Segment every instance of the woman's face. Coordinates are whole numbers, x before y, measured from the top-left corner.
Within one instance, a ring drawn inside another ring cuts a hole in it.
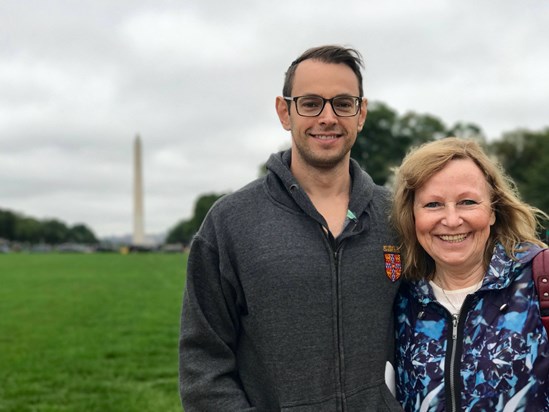
[[[463,273],[471,272],[482,265],[485,246],[488,240],[490,232],[490,227],[495,221],[495,215],[492,209],[491,204],[489,185],[479,167],[470,159],[457,159],[449,161],[444,168],[429,178],[423,186],[416,190],[414,202],[414,213],[416,234],[419,242],[427,253],[434,259],[437,272],[441,270],[459,271]]]

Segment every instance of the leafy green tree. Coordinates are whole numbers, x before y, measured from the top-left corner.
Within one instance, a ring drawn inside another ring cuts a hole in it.
[[[351,155],[370,175],[376,183],[383,185],[388,181],[394,167],[398,166],[409,148],[417,145],[443,137],[448,134],[442,121],[432,115],[421,115],[410,111],[401,117],[392,109],[384,103],[375,102],[369,105],[367,118],[363,129],[359,134],[356,142],[351,151]]]
[[[68,229],[67,237],[66,241],[71,242],[82,244],[95,244],[99,243],[95,235],[86,225],[82,224],[77,224]]]
[[[505,134],[502,139],[489,143],[481,128],[476,124],[465,122],[458,122],[449,128],[437,117],[429,114],[418,114],[410,111],[401,116],[393,109],[381,102],[374,102],[369,105],[367,118],[363,129],[358,135],[357,140],[351,151],[351,155],[372,177],[375,182],[382,185],[387,184],[392,174],[392,169],[398,166],[410,148],[434,140],[452,136],[475,139],[492,154],[498,157],[509,174],[514,179],[521,194],[526,201],[549,213],[549,193],[547,182],[547,170],[549,170],[549,128],[539,132],[520,130]],[[189,243],[212,204],[222,195],[205,195],[197,200],[193,218],[178,223],[168,234],[167,242]],[[266,174],[265,164],[260,169],[260,175]]]
[[[0,210],[0,238],[9,239],[13,239],[15,234],[16,227],[17,215],[11,211],[5,210]]]
[[[68,237],[69,230],[66,225],[62,222],[58,220],[54,219],[50,219],[43,222],[43,238],[45,243],[52,244],[58,244],[62,243],[66,241]]]
[[[502,139],[494,141],[489,147],[499,160],[504,168],[516,184],[521,195],[525,201],[539,208],[549,214],[549,195],[547,173],[549,169],[549,128],[538,132],[523,130],[518,130],[504,134]]]
[[[169,231],[166,239],[166,243],[176,243],[189,244],[193,237],[200,227],[206,215],[213,204],[225,194],[207,194],[199,197],[195,204],[192,219],[181,221],[177,224]]]
[[[414,112],[408,112],[399,119],[396,128],[395,132],[403,141],[407,148],[419,145],[448,136],[446,128],[444,124],[441,120],[434,116],[426,114],[418,114]]]
[[[176,224],[168,233],[166,239],[166,243],[174,243],[189,244],[197,230],[194,225],[192,219],[190,220],[183,220]]]
[[[477,140],[481,144],[486,144],[486,137],[484,133],[481,128],[477,125],[472,123],[460,122],[456,122],[447,132],[447,136],[452,136]]]
[[[374,102],[369,105],[366,121],[362,130],[357,137],[357,139],[351,151],[351,157],[357,161],[371,176],[376,183],[381,184],[385,184],[391,172],[391,168],[399,164],[406,150],[406,144],[399,136],[395,134],[395,129],[398,122],[398,113],[385,104],[378,102]]]
[[[96,236],[88,227],[83,224],[78,224],[69,228],[62,222],[56,219],[52,219],[41,221],[31,217],[27,217],[17,213],[6,210],[0,210],[0,238],[4,238],[12,241],[26,242],[35,244],[43,242],[51,244],[59,244],[65,242],[71,242],[87,244],[93,244],[98,243]]]
[[[43,229],[43,225],[36,219],[29,217],[19,217],[16,222],[14,236],[9,240],[14,240],[24,242],[35,243],[44,242]]]

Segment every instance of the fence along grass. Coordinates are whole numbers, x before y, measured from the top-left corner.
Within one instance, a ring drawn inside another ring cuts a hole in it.
[[[184,286],[186,254],[143,254],[122,256],[117,254],[72,255],[52,254],[0,254],[0,412],[106,412],[181,411],[178,395],[177,372],[177,345],[182,291]]]

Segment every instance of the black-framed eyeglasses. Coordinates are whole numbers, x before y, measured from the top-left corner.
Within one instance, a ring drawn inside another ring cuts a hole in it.
[[[330,99],[326,99],[320,96],[309,95],[307,96],[300,96],[290,97],[284,96],[285,100],[295,102],[296,110],[300,116],[309,117],[315,117],[321,114],[327,102],[329,102],[335,114],[340,117],[350,117],[354,116],[359,112],[361,99],[360,97],[352,96],[337,96]]]

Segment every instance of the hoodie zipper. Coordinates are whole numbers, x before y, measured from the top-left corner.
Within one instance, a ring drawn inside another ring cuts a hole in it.
[[[341,410],[344,411],[346,410],[345,405],[345,401],[343,398],[344,391],[343,388],[343,365],[344,355],[342,350],[341,331],[341,320],[340,301],[339,296],[340,292],[339,277],[339,248],[334,249],[334,259],[336,284],[336,324],[337,342],[338,364],[338,385],[340,389],[341,397]]]
[[[343,365],[344,355],[342,347],[341,330],[340,290],[340,281],[339,264],[340,252],[342,244],[341,242],[337,242],[329,230],[326,230],[323,226],[334,260],[335,286],[335,308],[336,328],[337,372],[336,370],[337,381],[337,388],[338,396],[341,400],[341,411],[346,412],[346,405],[344,397],[344,393],[343,384],[344,380],[343,375]]]
[[[347,410],[346,403],[345,392],[343,387],[344,383],[343,371],[344,367],[344,361],[343,344],[341,334],[341,316],[340,305],[341,301],[340,296],[340,280],[339,261],[343,240],[337,241],[329,230],[322,225],[322,229],[325,233],[334,258],[334,263],[336,303],[336,320],[337,348],[338,360],[337,371],[338,385],[341,402],[341,411],[344,412]],[[342,233],[349,229],[354,232],[356,229],[358,224],[358,220],[354,214],[349,209],[347,213],[347,218],[351,221],[348,226],[353,225],[352,227],[345,227]]]

